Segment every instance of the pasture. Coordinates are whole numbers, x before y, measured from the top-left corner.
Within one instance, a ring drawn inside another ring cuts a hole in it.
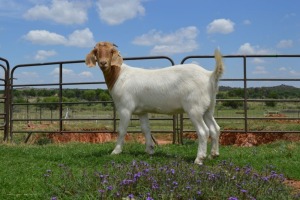
[[[17,145],[4,143],[0,143],[0,167],[1,174],[0,187],[0,199],[299,199],[299,191],[286,184],[287,180],[300,180],[300,143],[291,141],[279,141],[269,144],[252,147],[221,146],[219,158],[212,160],[206,159],[203,167],[193,164],[194,156],[197,150],[197,143],[192,140],[186,140],[184,145],[178,145],[170,144],[157,146],[154,155],[150,156],[144,152],[145,145],[134,142],[126,142],[123,153],[119,155],[110,155],[115,143],[92,144],[88,143],[69,143],[65,144],[29,145],[21,144]]]
[[[214,160],[207,159],[202,167],[193,164],[194,156],[197,150],[197,143],[193,140],[184,137],[184,145],[161,145],[156,148],[156,153],[151,157],[144,152],[144,145],[137,143],[126,143],[124,151],[121,155],[114,156],[110,155],[115,144],[110,142],[101,144],[79,143],[58,144],[52,143],[47,137],[47,132],[60,130],[59,123],[60,114],[58,109],[49,109],[38,104],[33,97],[29,102],[34,104],[15,104],[13,111],[13,144],[0,144],[1,160],[1,199],[166,199],[299,199],[299,191],[287,184],[287,180],[300,181],[299,161],[300,145],[298,141],[278,141],[273,143],[251,147],[221,146],[220,152],[221,156]],[[63,104],[62,114],[63,118],[62,130],[70,132],[113,132],[118,123],[118,115],[114,116],[112,105],[108,103],[104,104],[100,102],[83,102],[82,104],[74,103]],[[284,110],[298,110],[298,103],[280,102],[273,107],[269,107],[263,102],[248,102],[248,117],[264,119],[248,119],[248,129],[255,131],[299,131],[299,120],[284,120],[290,117],[299,118],[299,113],[291,112],[283,113]],[[223,130],[243,130],[244,124],[244,119],[235,119],[244,115],[242,106],[235,109],[225,107],[222,102],[218,102],[215,113],[216,118],[232,117],[234,119],[217,119]],[[172,116],[149,114],[154,119],[150,123],[153,131],[161,138],[165,137],[172,141],[165,132],[171,132],[173,128]],[[133,116],[129,126],[129,132],[140,132],[140,126],[137,116]],[[194,132],[193,127],[184,114],[184,132]],[[282,119],[270,119],[269,111],[279,111]],[[34,133],[27,144],[23,144],[28,133]],[[143,177],[138,181],[134,181],[134,175]],[[191,177],[191,172],[197,172],[197,176]],[[152,173],[144,174],[149,168]]]

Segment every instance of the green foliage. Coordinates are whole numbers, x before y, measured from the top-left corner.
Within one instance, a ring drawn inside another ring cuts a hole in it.
[[[16,97],[14,102],[17,103],[27,103],[27,100],[24,98],[20,96]]]
[[[241,101],[223,101],[222,104],[222,106],[227,107],[231,107],[229,108],[235,109],[239,108],[243,106],[243,102]]]
[[[38,102],[39,103],[44,103],[40,106],[43,108],[46,108],[51,110],[55,110],[58,109],[59,105],[58,102],[59,104],[59,97],[57,96],[49,96],[51,97],[47,97],[40,99],[39,97]],[[62,100],[62,102],[78,102],[77,99],[73,98],[68,99],[70,98],[63,97]]]
[[[280,98],[281,99],[285,99],[300,98],[300,88],[297,88],[292,86],[282,85],[278,85],[280,86],[269,87],[265,87],[247,88],[247,96],[248,98],[257,99],[268,99],[266,98],[272,99],[276,99]],[[235,88],[220,86],[220,94],[232,98],[232,97],[239,98],[244,98],[244,89],[242,88]]]
[[[83,99],[84,99],[88,101],[93,101],[97,100],[96,93],[96,91],[94,90],[85,90],[83,93],[83,97],[82,95]]]
[[[64,98],[91,101],[100,101],[98,100],[105,101],[110,101],[112,100],[107,90],[99,89],[68,89],[68,88],[62,90],[62,95]],[[45,97],[49,97],[58,96],[59,90],[57,89],[36,89],[31,88],[31,89],[13,90],[13,96],[16,97],[21,97],[25,98],[34,97],[40,97],[38,98]]]

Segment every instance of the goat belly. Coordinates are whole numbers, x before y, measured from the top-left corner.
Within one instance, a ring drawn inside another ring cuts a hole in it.
[[[166,114],[173,114],[182,113],[184,112],[181,106],[177,104],[179,103],[177,102],[160,102],[159,104],[153,105],[144,105],[146,104],[136,106],[135,110],[132,112],[135,114],[151,113]]]

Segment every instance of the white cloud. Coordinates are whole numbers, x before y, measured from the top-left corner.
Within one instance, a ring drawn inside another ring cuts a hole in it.
[[[268,73],[265,67],[263,66],[257,66],[253,72],[251,73],[256,74],[268,74]]]
[[[54,56],[57,54],[56,51],[52,50],[48,51],[44,50],[39,50],[35,56],[35,58],[33,59],[40,61],[45,60],[49,57]]]
[[[74,76],[75,74],[75,72],[73,70],[64,68],[63,67],[62,72],[64,75],[65,75],[72,76],[70,75]],[[58,76],[60,71],[60,70],[58,67],[54,69],[50,74],[56,76]]]
[[[30,41],[35,44],[50,45],[54,45],[63,44],[67,43],[67,39],[63,36],[52,32],[49,32],[45,30],[30,30],[24,37],[25,39]]]
[[[36,5],[35,7],[31,8],[23,15],[25,19],[32,20],[51,20],[61,24],[82,24],[87,21],[88,17],[87,16],[87,9],[88,7],[86,3],[84,5],[81,1],[81,4],[79,1],[57,0],[52,0],[50,5],[49,6],[45,5]]]
[[[85,47],[92,47],[95,43],[94,39],[93,38],[93,33],[87,28],[82,30],[77,30],[68,36],[68,38],[65,37],[56,33],[51,32],[44,30],[31,30],[23,37],[27,40],[35,44],[46,45],[64,45],[68,46]]]
[[[238,51],[238,54],[248,55],[249,54],[271,54],[274,52],[271,50],[267,49],[263,49],[258,46],[259,45],[255,46],[254,46],[249,43],[243,43],[245,44],[241,45]]]
[[[283,40],[279,41],[279,43],[277,44],[277,48],[289,48],[293,46],[293,41],[291,40]]]
[[[39,77],[38,73],[34,72],[21,72],[21,77],[25,79],[28,78],[30,78],[32,81],[32,78],[39,78]]]
[[[90,47],[94,46],[96,42],[94,41],[93,34],[88,28],[81,30],[77,30],[75,31],[68,37],[68,41],[67,45],[71,46],[84,47]]]
[[[228,19],[216,19],[207,26],[207,33],[211,34],[214,33],[228,34],[234,31],[234,27],[235,23]]]
[[[140,0],[132,0],[128,1],[120,0],[98,0],[97,4],[96,2],[98,8],[98,12],[100,19],[110,25],[115,25],[120,24],[127,20],[134,18],[137,16],[141,15],[141,16],[145,14],[145,9],[142,5]]]
[[[165,34],[163,32],[155,30],[152,30],[147,33],[137,37],[133,40],[133,43],[137,45],[149,46],[153,46],[152,51],[151,49],[151,54],[157,55],[158,54],[175,54],[180,53],[191,52],[197,49],[198,48],[198,44],[197,43],[196,38],[198,34],[198,30],[195,26],[190,26],[188,27],[181,28],[174,32],[173,33]]]
[[[261,58],[253,58],[253,63],[258,64],[266,63],[265,62],[265,60]]]
[[[91,72],[87,71],[82,71],[84,72],[79,73],[79,76],[85,77],[89,78],[94,76],[93,75]]]

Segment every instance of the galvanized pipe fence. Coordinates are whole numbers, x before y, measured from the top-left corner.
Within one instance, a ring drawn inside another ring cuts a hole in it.
[[[15,134],[27,134],[26,142],[33,133],[58,133],[62,134],[73,133],[99,133],[99,129],[93,129],[69,130],[64,127],[65,123],[72,122],[78,122],[94,120],[98,122],[107,123],[112,122],[112,128],[100,132],[117,132],[118,118],[113,102],[109,101],[70,102],[63,102],[63,92],[64,88],[86,85],[95,85],[105,87],[105,81],[89,82],[64,82],[64,67],[78,64],[84,66],[84,60],[80,60],[40,63],[25,64],[17,65],[10,70],[9,62],[5,59],[0,57],[0,65],[4,73],[4,78],[0,79],[3,90],[3,95],[0,99],[4,111],[0,115],[1,122],[0,127],[4,133],[3,141],[12,140]],[[300,78],[248,78],[247,68],[249,63],[248,59],[259,58],[300,58],[300,55],[224,55],[225,60],[232,59],[236,59],[241,60],[241,65],[238,66],[242,69],[243,74],[241,78],[228,78],[219,80],[222,82],[242,82],[243,95],[243,99],[217,99],[217,102],[234,101],[243,102],[243,109],[240,116],[228,117],[220,116],[216,116],[216,120],[229,120],[233,123],[237,120],[243,120],[243,128],[235,130],[234,129],[226,130],[222,129],[222,132],[245,133],[264,133],[268,132],[285,133],[289,132],[294,133],[300,133],[300,130],[278,131],[253,130],[249,129],[249,121],[256,120],[299,120],[299,115],[296,117],[253,117],[249,116],[248,104],[252,102],[264,102],[271,101],[282,102],[299,103],[300,99],[249,99],[247,91],[249,83],[254,82],[276,81],[281,83],[286,81],[293,82],[299,82]],[[14,100],[16,99],[15,90],[23,88],[56,88],[58,91],[58,102],[53,103],[25,102],[18,103]],[[98,117],[88,118],[84,117],[68,118],[64,117],[64,111],[67,106],[78,105],[101,104],[108,103],[113,105],[110,117]],[[172,133],[173,137],[173,143],[183,143],[183,132],[194,132],[193,128],[189,129],[185,127],[188,120],[188,116],[183,115],[179,115],[156,117],[149,117],[149,121],[161,121],[172,124],[172,128],[168,129],[154,130],[151,132],[164,133]],[[22,77],[16,77],[16,74],[22,69],[35,69],[40,70],[54,66],[58,68],[58,81],[51,83],[38,83],[38,80],[32,79],[32,82],[28,83],[17,84],[15,81]],[[22,118],[18,117],[15,111],[18,106],[24,106],[28,108],[30,106],[40,107],[40,116],[33,118],[24,117]],[[48,122],[50,121],[58,125],[53,129],[37,129],[33,128],[29,129],[23,128],[19,128],[16,123],[21,123],[25,124],[31,122]],[[124,58],[125,61],[158,60],[162,60],[166,61],[171,65],[175,65],[174,61],[170,58],[165,56],[150,56],[146,57],[132,57]],[[42,105],[55,104],[58,108],[58,115],[53,118],[51,109],[51,117],[42,117]],[[196,56],[188,56],[181,60],[181,65],[192,59],[209,59],[213,60],[214,57],[210,55],[204,56],[194,55]],[[139,128],[127,131],[130,132],[140,132]],[[138,118],[133,117],[132,121],[138,120]],[[99,74],[102,73],[99,69]]]

